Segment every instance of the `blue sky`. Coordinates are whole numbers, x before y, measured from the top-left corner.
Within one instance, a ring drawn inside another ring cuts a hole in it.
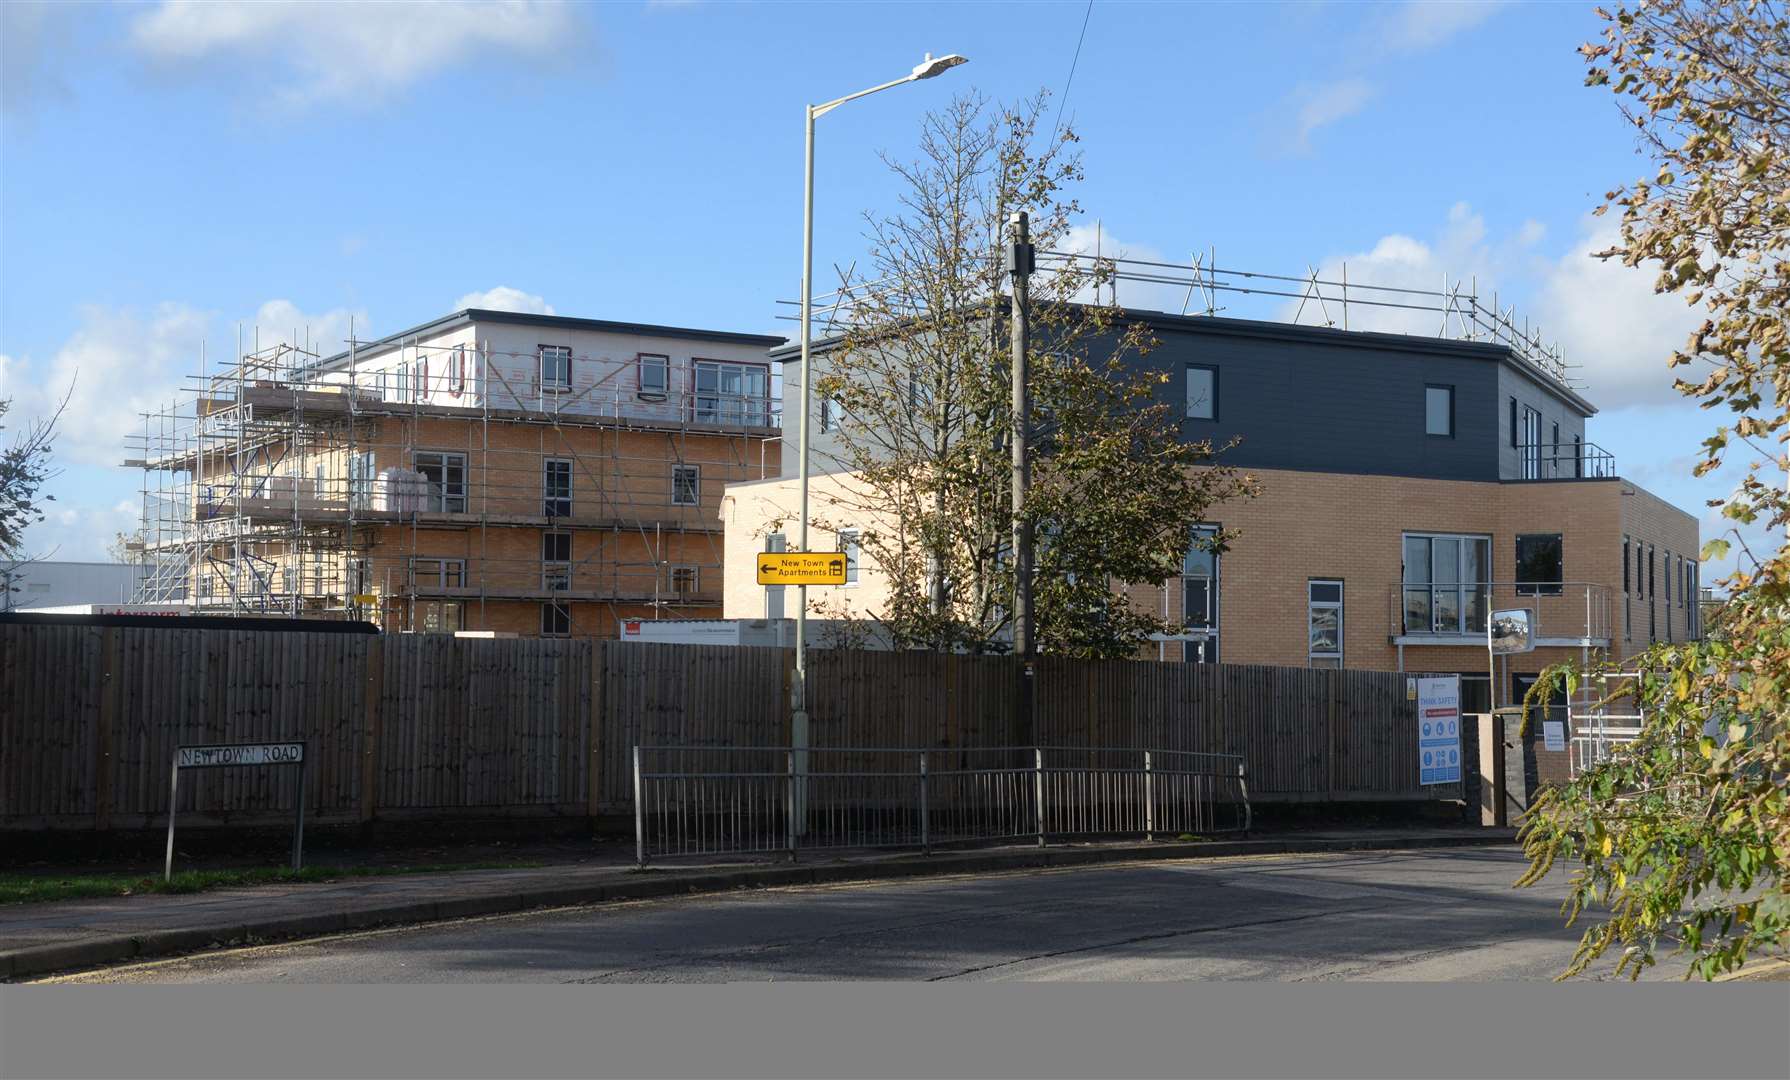
[[[1679,301],[1651,295],[1651,276],[1589,260],[1608,222],[1588,217],[1602,192],[1647,170],[1607,91],[1584,89],[1578,46],[1599,28],[1590,4],[1338,3],[1166,5],[1078,1],[1054,4],[109,4],[5,5],[0,62],[0,391],[28,415],[79,374],[62,441],[56,510],[29,538],[59,558],[94,558],[131,517],[136,477],[121,468],[120,429],[197,369],[198,346],[229,352],[241,325],[339,344],[352,318],[361,336],[393,332],[445,313],[467,297],[586,316],[783,333],[775,300],[799,293],[802,106],[900,75],[928,51],[972,58],[950,74],[854,103],[819,121],[817,263],[848,263],[862,252],[857,213],[891,204],[896,189],[876,153],[907,153],[921,113],[968,89],[1008,100],[1046,87],[1061,98],[1085,15],[1088,25],[1064,111],[1081,135],[1088,177],[1079,195],[1111,246],[1175,260],[1214,247],[1224,265],[1291,273],[1348,262],[1350,279],[1434,287],[1444,275],[1477,281],[1557,336],[1603,411],[1590,430],[1630,478],[1695,513],[1733,482],[1733,470],[1696,482],[1687,473],[1715,418],[1677,399],[1662,361],[1692,320]]]

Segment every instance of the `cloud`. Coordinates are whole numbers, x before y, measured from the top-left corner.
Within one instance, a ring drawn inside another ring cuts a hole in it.
[[[1586,383],[1592,400],[1610,407],[1687,400],[1673,388],[1675,373],[1665,363],[1701,320],[1701,314],[1677,296],[1654,293],[1655,269],[1624,267],[1618,260],[1597,260],[1591,254],[1616,242],[1618,233],[1616,222],[1587,217],[1573,249],[1548,268],[1534,307],[1538,318],[1558,340],[1570,364],[1582,365],[1573,375]]]
[[[1375,89],[1365,78],[1351,77],[1315,86],[1306,86],[1295,89],[1289,99],[1293,112],[1292,132],[1282,151],[1291,154],[1309,154],[1311,150],[1310,136],[1321,128],[1361,112],[1377,93]]]
[[[1480,2],[1439,2],[1435,0],[1409,0],[1392,8],[1375,34],[1388,50],[1403,52],[1423,51],[1442,45],[1460,33],[1476,27],[1497,13],[1502,4],[1496,0],[1484,0]]]
[[[121,498],[110,505],[70,505],[60,499],[47,505],[45,518],[25,530],[22,550],[27,557],[63,561],[111,561],[107,546],[117,534],[134,532],[140,524],[142,507],[138,500]]]
[[[68,100],[72,95],[70,89],[57,70],[59,55],[70,47],[79,5],[12,0],[0,6],[0,111],[13,118],[23,117],[40,102]]]
[[[469,0],[420,4],[368,0],[348,5],[284,0],[250,3],[167,0],[134,19],[128,41],[136,52],[161,70],[186,72],[197,65],[255,65],[236,69],[272,79],[262,86],[278,105],[296,108],[324,102],[364,102],[384,100],[422,80],[469,62],[490,63],[521,57],[537,63],[564,60],[589,30],[577,6],[557,0]]]
[[[454,310],[461,310],[469,308],[548,315],[556,314],[555,309],[540,296],[526,293],[512,287],[500,285],[489,290],[462,295],[454,304]]]
[[[15,398],[10,420],[49,415],[66,392],[70,399],[58,427],[55,454],[58,461],[114,467],[126,456],[126,437],[143,432],[143,414],[162,411],[199,373],[201,346],[209,337],[212,368],[235,349],[236,326],[214,329],[214,314],[181,303],[165,302],[147,311],[91,305],[81,308],[81,324],[46,363],[25,356],[0,356],[0,397]],[[244,349],[295,341],[323,353],[336,351],[348,336],[350,320],[364,333],[366,314],[339,309],[319,315],[307,315],[287,300],[265,302],[244,325]]]

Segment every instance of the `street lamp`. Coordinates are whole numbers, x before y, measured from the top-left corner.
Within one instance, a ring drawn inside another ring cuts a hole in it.
[[[809,504],[811,380],[811,316],[812,286],[815,119],[852,100],[910,82],[931,78],[968,61],[965,57],[953,53],[936,59],[928,52],[922,62],[901,78],[821,104],[805,106],[806,146],[804,212],[804,260],[801,284],[800,346],[801,414],[799,425],[799,475],[800,501],[799,550],[809,551]],[[796,622],[795,663],[792,684],[792,748],[805,749],[808,742],[805,676],[806,672],[806,585],[799,585]]]

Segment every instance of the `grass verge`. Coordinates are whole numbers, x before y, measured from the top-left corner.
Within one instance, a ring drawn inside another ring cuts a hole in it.
[[[544,864],[533,862],[507,862],[383,867],[375,866],[338,867],[310,865],[296,872],[288,868],[260,867],[176,872],[170,882],[158,875],[110,874],[42,874],[0,873],[0,904],[49,902],[81,898],[127,896],[139,894],[188,894],[220,888],[301,882],[323,882],[352,878],[493,869],[533,868]]]

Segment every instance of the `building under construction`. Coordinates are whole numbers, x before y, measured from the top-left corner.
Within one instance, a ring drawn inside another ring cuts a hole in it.
[[[369,619],[392,631],[486,631],[502,634],[615,636],[624,620],[720,615],[723,547],[719,506],[724,485],[778,473],[781,423],[766,353],[781,337],[483,310],[466,310],[329,356],[292,344],[239,349],[236,361],[201,371],[181,399],[145,419],[126,464],[144,470],[142,556],[149,569],[139,601],[199,612]]]

